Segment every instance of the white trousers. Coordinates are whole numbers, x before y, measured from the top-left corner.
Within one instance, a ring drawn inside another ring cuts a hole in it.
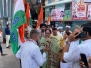
[[[9,47],[10,35],[6,35],[6,47]]]
[[[72,68],[72,63],[71,62],[67,63],[64,63],[60,62],[60,68]]]

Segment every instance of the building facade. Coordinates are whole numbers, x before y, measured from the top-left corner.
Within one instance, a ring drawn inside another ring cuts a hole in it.
[[[72,20],[72,0],[45,0],[45,19],[46,21],[49,14],[51,17],[51,25],[55,25],[57,27],[62,26],[63,28],[64,30],[66,25],[70,25],[71,26],[71,30],[76,26],[81,26],[83,24],[88,22],[88,20]],[[59,15],[61,14],[59,13],[60,11],[62,15],[62,11],[64,13],[64,17],[60,17]],[[57,13],[56,14],[57,16],[55,18],[53,17],[55,14],[55,10]]]
[[[3,33],[4,38],[3,36],[4,40],[5,38],[5,32],[6,24],[10,24],[11,25],[12,18],[13,14],[14,5],[12,4],[14,4],[14,0],[0,0],[0,29],[2,29]]]

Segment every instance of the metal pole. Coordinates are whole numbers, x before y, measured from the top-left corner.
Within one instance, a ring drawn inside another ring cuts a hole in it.
[[[8,0],[8,17],[10,18],[12,13],[11,12],[11,0]]]
[[[4,17],[6,17],[6,0],[3,0],[4,4]]]
[[[3,9],[2,0],[0,0],[0,18],[4,17],[3,16]]]
[[[1,17],[1,10],[2,6],[1,8],[2,3],[1,5],[2,1],[0,0],[0,19]]]
[[[11,17],[13,17],[14,9],[14,0],[11,0]]]

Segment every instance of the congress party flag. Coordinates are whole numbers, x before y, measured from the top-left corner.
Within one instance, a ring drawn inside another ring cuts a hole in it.
[[[13,16],[13,22],[12,21],[11,34],[10,34],[10,42],[11,42],[12,49],[14,54],[16,54],[19,48],[18,43],[19,43],[18,37],[19,38],[18,32],[19,31],[18,28],[23,25],[23,24],[26,23],[26,15],[25,15],[25,8],[24,8],[24,3],[23,0],[17,0],[15,5],[15,3],[14,16]],[[23,41],[25,41],[23,40]],[[24,38],[23,39],[24,39]],[[21,40],[22,41],[22,40]]]

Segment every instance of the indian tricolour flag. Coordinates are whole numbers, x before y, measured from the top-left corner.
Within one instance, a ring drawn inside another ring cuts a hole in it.
[[[19,48],[18,43],[19,43],[19,40],[18,40],[20,36],[19,36],[20,34],[18,32],[19,31],[19,28],[23,28],[23,26],[22,26],[24,23],[26,23],[26,15],[25,15],[25,8],[24,8],[24,3],[23,0],[17,0],[15,5],[15,3],[14,16],[13,15],[12,28],[11,27],[10,42],[11,42],[12,49],[14,54],[16,54]],[[24,37],[22,39],[20,38],[20,40],[24,42]],[[21,29],[23,31],[24,29]],[[23,35],[24,36],[24,35]]]

